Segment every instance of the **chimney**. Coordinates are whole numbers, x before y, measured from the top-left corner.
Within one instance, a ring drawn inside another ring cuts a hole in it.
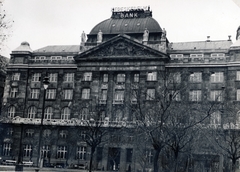
[[[210,42],[210,36],[207,36],[207,42]]]

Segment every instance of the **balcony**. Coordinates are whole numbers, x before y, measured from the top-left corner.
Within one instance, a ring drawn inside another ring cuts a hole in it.
[[[113,104],[123,104],[124,102],[124,100],[123,99],[119,100],[116,100],[116,98],[113,102]]]
[[[100,99],[99,102],[99,104],[106,104],[106,101],[108,100],[104,99]]]
[[[137,104],[137,100],[136,99],[132,99],[131,102],[131,104]]]

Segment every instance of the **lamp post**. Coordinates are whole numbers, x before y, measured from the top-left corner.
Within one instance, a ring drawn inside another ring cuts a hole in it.
[[[19,148],[18,156],[17,163],[15,167],[15,171],[23,171],[22,156],[22,145],[23,131],[23,123],[21,123],[20,126],[21,128],[20,133]]]
[[[41,163],[42,155],[41,150],[42,144],[41,146],[42,137],[43,123],[44,115],[45,101],[46,91],[48,87],[49,83],[49,78],[47,77],[45,77],[43,81],[44,92],[43,97],[42,113],[41,118],[40,128],[39,135],[38,150],[37,166],[37,167],[41,168]]]

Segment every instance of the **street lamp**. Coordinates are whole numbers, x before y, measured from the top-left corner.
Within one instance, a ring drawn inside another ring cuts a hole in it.
[[[39,135],[38,151],[37,167],[41,168],[41,159],[42,157],[41,152],[41,148],[42,144],[41,146],[42,137],[43,123],[44,115],[45,101],[46,91],[48,87],[49,83],[49,78],[47,77],[45,77],[43,81],[44,92],[43,97],[42,113],[41,118],[40,128]]]

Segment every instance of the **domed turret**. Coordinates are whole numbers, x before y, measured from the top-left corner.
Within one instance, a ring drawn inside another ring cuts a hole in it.
[[[21,45],[11,52],[32,52],[32,48],[31,50],[30,45],[28,42],[25,41],[21,43]]]

